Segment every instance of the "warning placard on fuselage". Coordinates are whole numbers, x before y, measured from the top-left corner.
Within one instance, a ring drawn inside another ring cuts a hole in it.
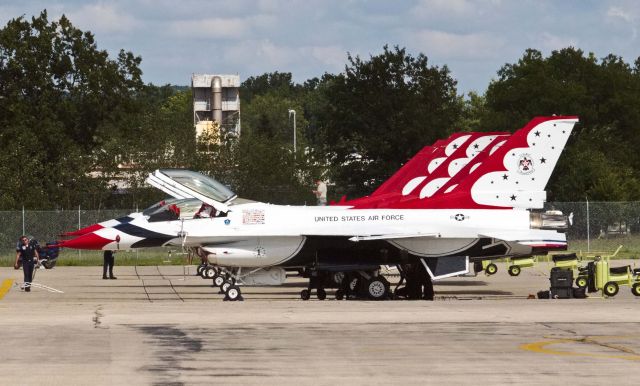
[[[265,224],[265,211],[261,209],[245,209],[242,211],[243,219],[243,224],[248,225]]]

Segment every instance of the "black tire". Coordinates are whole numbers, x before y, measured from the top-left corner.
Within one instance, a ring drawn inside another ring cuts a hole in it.
[[[208,279],[212,279],[216,276],[216,272],[214,268],[213,267],[209,267],[203,270],[204,277]]]
[[[615,282],[607,282],[604,286],[602,290],[604,295],[611,297],[615,296],[618,292],[619,291],[619,287],[617,283]]]
[[[509,275],[514,277],[519,276],[519,275],[521,272],[521,267],[520,267],[516,265],[513,265],[509,267],[508,270]]]
[[[379,300],[383,299],[387,296],[388,292],[388,286],[384,281],[379,278],[373,278],[367,282],[367,294],[370,299],[375,300]]]
[[[497,265],[493,263],[491,263],[486,267],[485,272],[488,275],[493,275],[497,273],[498,269]]]
[[[636,296],[640,296],[640,283],[634,283],[631,289],[632,294]]]
[[[229,287],[230,287],[234,284],[231,281],[225,280],[221,286],[220,287],[221,292],[226,294],[227,291]]]
[[[578,276],[580,277],[576,278],[575,283],[578,288],[586,288],[588,285],[588,278],[585,276]]]
[[[327,295],[326,296],[326,291],[324,289],[318,288],[320,289],[317,289],[316,293],[318,300],[325,300]]]
[[[204,271],[205,266],[201,265],[200,264],[197,268],[197,275],[201,276],[202,274],[203,269]]]
[[[234,301],[242,300],[241,293],[241,291],[239,287],[235,285],[230,285],[227,289],[225,293],[226,297],[227,300]]]
[[[225,278],[224,277],[220,275],[216,275],[215,277],[214,275],[213,281],[214,285],[218,287],[221,287],[224,282],[225,282]]]
[[[341,289],[337,289],[335,293],[335,299],[338,300],[343,300],[344,298],[344,291]]]
[[[302,300],[306,300],[305,301],[310,299],[310,291],[307,289],[305,289],[300,292],[300,296]]]

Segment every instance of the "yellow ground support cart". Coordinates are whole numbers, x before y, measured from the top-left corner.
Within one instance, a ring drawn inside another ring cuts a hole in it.
[[[533,267],[536,263],[536,258],[531,256],[527,257],[519,257],[507,258],[506,261],[510,264],[508,267],[508,272],[510,276],[518,276],[521,272],[522,268]],[[497,273],[498,269],[497,265],[491,260],[483,260],[474,262],[474,271],[477,273],[484,271],[487,276],[491,276]]]
[[[619,291],[619,285],[627,285],[631,287],[631,292],[636,296],[640,296],[640,268],[633,268],[629,265],[621,267],[610,267],[608,259],[601,257],[596,257],[596,260],[592,263],[594,267],[592,276],[593,284],[592,288],[596,291],[601,290],[604,295],[611,297],[615,296]]]

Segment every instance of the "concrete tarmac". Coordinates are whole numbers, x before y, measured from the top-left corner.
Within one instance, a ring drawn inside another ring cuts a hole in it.
[[[541,289],[548,288],[548,265],[524,269],[520,277],[509,277],[503,264],[495,276],[451,278],[436,284],[436,301],[335,301],[331,289],[326,301],[298,299],[305,282],[293,277],[283,287],[243,287],[244,302],[224,302],[211,283],[193,275],[194,266],[115,267],[118,280],[101,280],[101,267],[58,267],[52,270],[38,270],[35,281],[62,293],[35,287],[30,293],[24,293],[13,283],[21,281],[22,272],[0,267],[0,384],[104,385],[113,384],[276,384],[280,385],[393,384],[562,384],[597,385],[606,384],[637,384],[640,365],[640,298],[635,298],[625,286],[615,298],[604,299],[596,295],[586,299],[556,300],[526,299]]]

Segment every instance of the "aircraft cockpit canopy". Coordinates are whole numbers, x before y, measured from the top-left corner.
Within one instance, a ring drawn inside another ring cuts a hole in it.
[[[198,194],[209,198],[214,201],[222,203],[226,203],[236,197],[237,195],[227,187],[213,178],[199,173],[188,170],[176,169],[162,169],[158,171],[165,175],[178,184]]]

